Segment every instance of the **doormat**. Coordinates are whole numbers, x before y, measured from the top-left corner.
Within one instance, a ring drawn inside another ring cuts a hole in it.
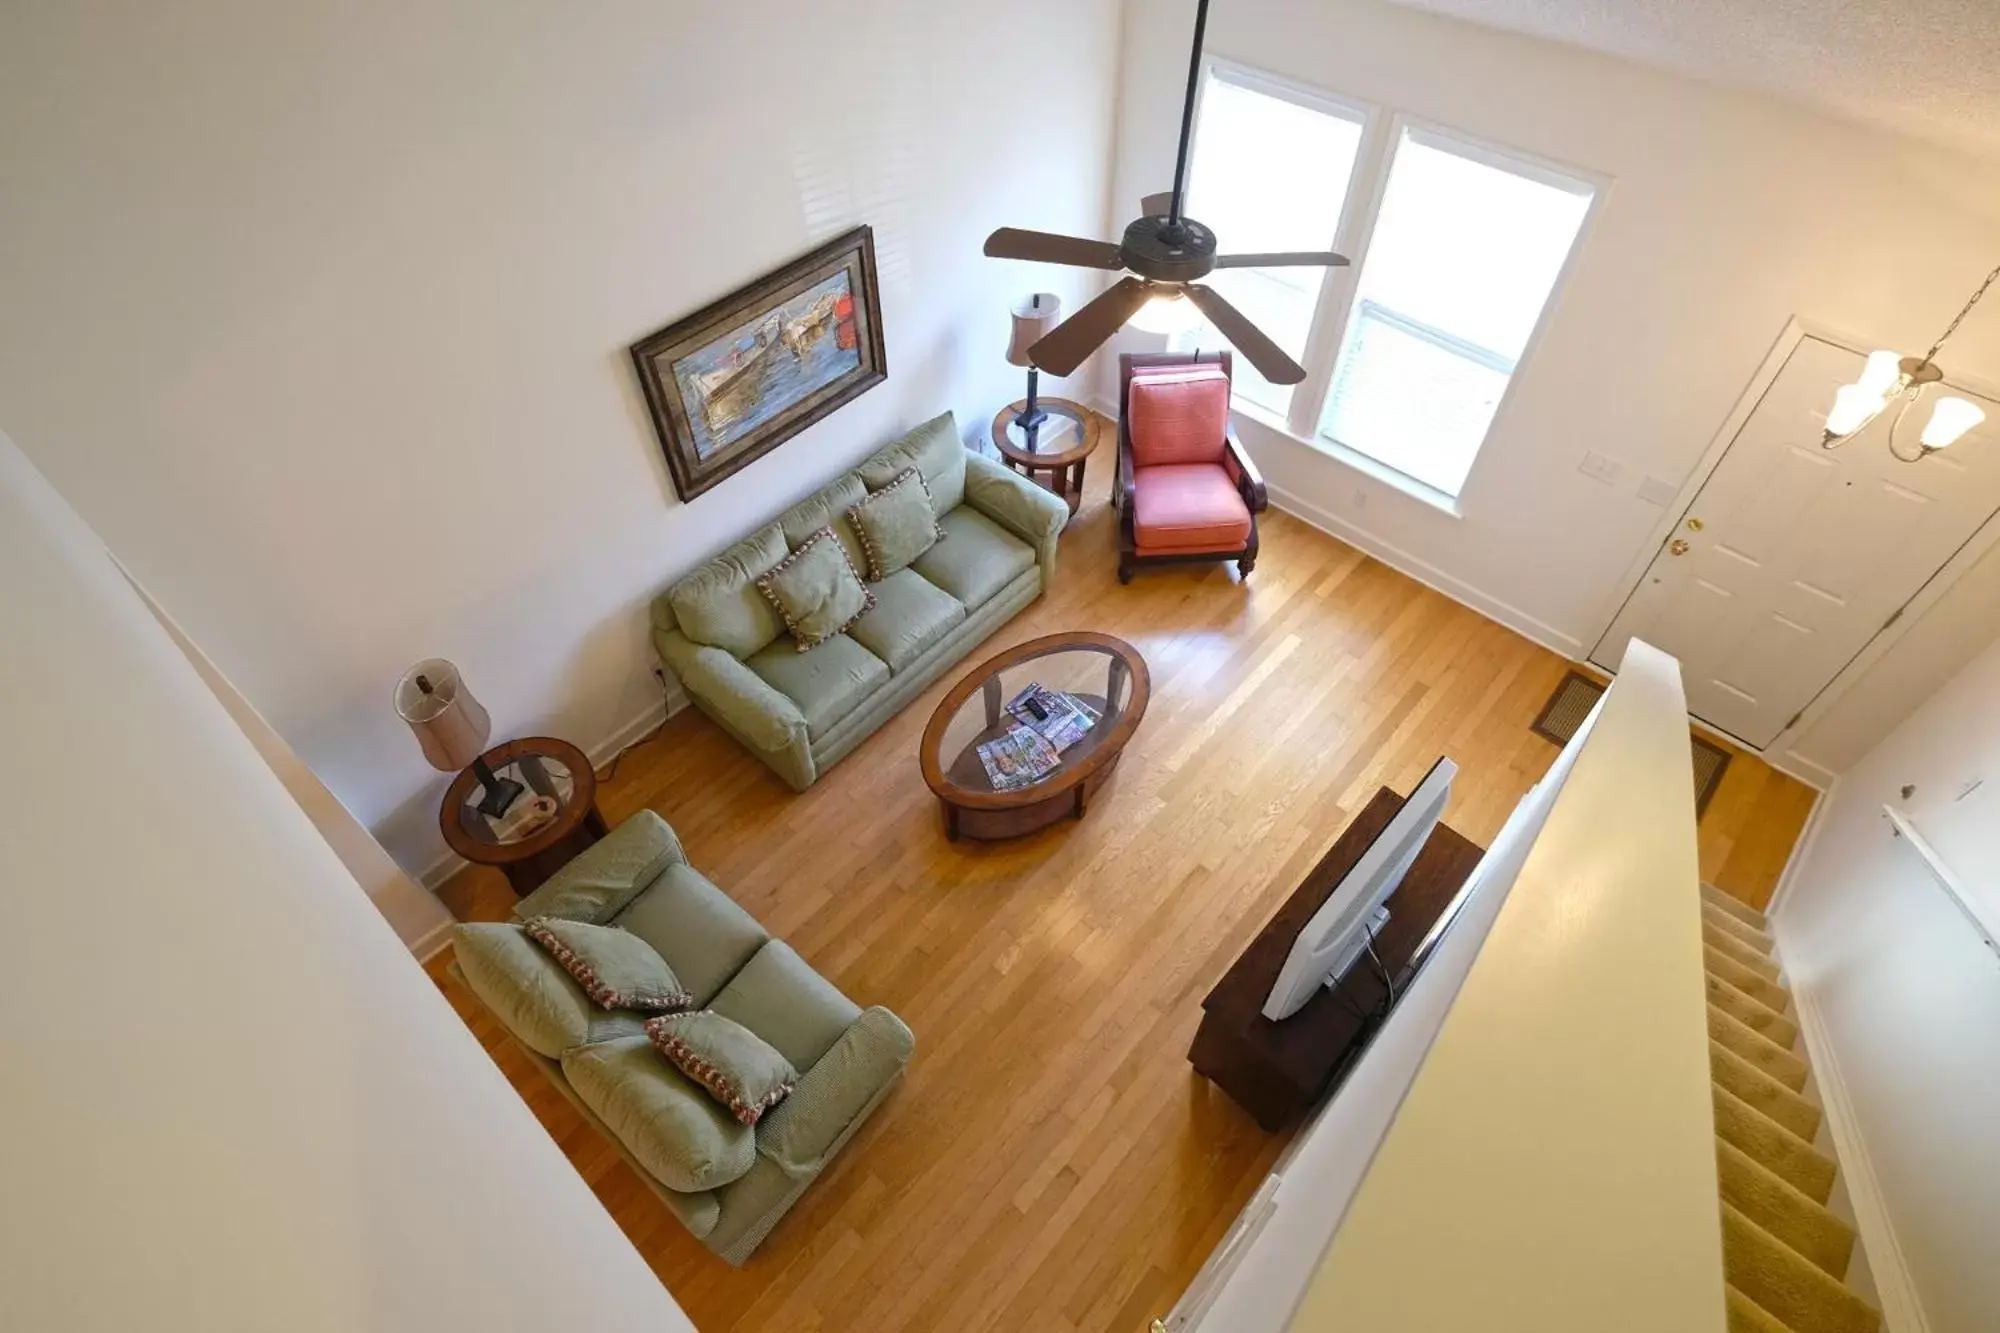
[[[1575,735],[1607,687],[1579,671],[1570,671],[1559,685],[1531,727],[1531,731],[1561,747]],[[1697,817],[1702,815],[1723,777],[1731,759],[1730,752],[1690,731]]]

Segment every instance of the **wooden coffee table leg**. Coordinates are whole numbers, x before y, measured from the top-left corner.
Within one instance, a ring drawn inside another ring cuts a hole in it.
[[[943,807],[946,836],[948,840],[954,842],[960,839],[959,811],[956,806],[946,803]]]
[[[989,729],[996,727],[1000,720],[1003,702],[1001,684],[997,673],[984,682],[982,691],[986,710],[986,724]]]

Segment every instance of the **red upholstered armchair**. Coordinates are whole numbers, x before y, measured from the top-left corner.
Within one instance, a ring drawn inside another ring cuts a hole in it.
[[[1255,515],[1267,507],[1266,487],[1228,425],[1233,353],[1225,350],[1201,355],[1127,353],[1120,356],[1120,422],[1115,496],[1121,508],[1119,580],[1126,583],[1140,565],[1193,561],[1235,560],[1242,576],[1253,570],[1259,546]]]

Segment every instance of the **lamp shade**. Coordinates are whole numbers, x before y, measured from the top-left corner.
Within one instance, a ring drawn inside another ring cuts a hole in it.
[[[414,733],[427,761],[440,771],[457,772],[471,765],[484,752],[491,729],[490,715],[464,685],[458,669],[446,659],[428,659],[411,668],[398,683],[395,693],[395,708]]]
[[[1956,397],[1944,397],[1937,401],[1931,418],[1921,435],[1921,444],[1928,449],[1941,449],[1949,446],[1985,419],[1985,411],[1967,399]]]
[[[1030,367],[1029,349],[1055,328],[1060,318],[1061,305],[1057,296],[1051,293],[1037,293],[1014,306],[1012,335],[1006,358],[1013,366]]]

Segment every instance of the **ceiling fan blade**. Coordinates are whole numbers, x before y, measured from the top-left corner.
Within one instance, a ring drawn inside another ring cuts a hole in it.
[[[1276,252],[1250,253],[1218,256],[1214,262],[1214,268],[1258,268],[1284,266],[1320,266],[1337,267],[1350,265],[1349,258],[1336,252]]]
[[[1167,216],[1171,210],[1172,194],[1170,190],[1144,196],[1140,202],[1141,216],[1160,217]]]
[[[1273,384],[1286,385],[1297,384],[1306,377],[1306,370],[1213,289],[1196,284],[1186,284],[1182,292],[1264,377]]]
[[[1151,284],[1139,278],[1127,276],[1084,306],[1030,348],[1029,356],[1036,366],[1060,377],[1074,373],[1093,352],[1112,337],[1151,296]]]
[[[1008,227],[993,231],[984,244],[984,254],[990,257],[1017,259],[1115,271],[1125,267],[1120,246],[1111,243]]]

